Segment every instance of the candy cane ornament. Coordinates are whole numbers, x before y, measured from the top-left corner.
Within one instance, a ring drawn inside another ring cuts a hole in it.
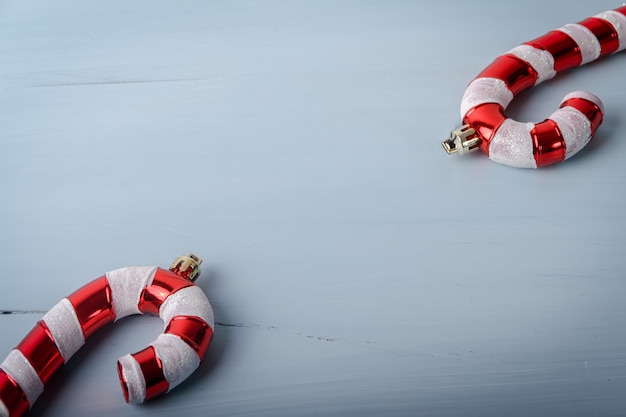
[[[136,353],[123,356],[118,361],[118,372],[125,400],[130,403],[140,403],[172,389],[186,379],[200,364],[213,337],[214,321],[212,308],[202,289],[193,283],[200,273],[201,259],[191,254],[177,258],[168,271],[157,267],[128,267],[109,272],[84,286],[62,300],[46,313],[30,332],[0,365],[0,417],[18,417],[27,412],[42,392],[46,384],[60,367],[71,358],[92,334],[105,325],[132,314],[158,314],[164,322],[164,332],[146,348]]]
[[[517,94],[555,76],[560,72],[626,49],[626,5],[616,9],[604,12],[575,24],[568,24],[543,36],[514,48],[498,58],[486,68],[468,85],[461,102],[462,127],[452,131],[450,137],[441,143],[448,154],[464,154],[480,148],[491,159],[499,163],[515,167],[536,168],[560,162],[574,155],[590,141],[603,120],[603,105],[599,98],[590,93],[578,91],[566,95],[557,111],[541,123],[522,123],[507,117],[505,113],[506,108]]]

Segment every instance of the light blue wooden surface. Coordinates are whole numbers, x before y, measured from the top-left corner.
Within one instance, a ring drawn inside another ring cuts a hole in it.
[[[199,283],[213,302],[218,325],[208,359],[190,380],[167,396],[139,407],[124,404],[114,365],[119,356],[142,348],[162,330],[158,318],[129,317],[99,334],[73,358],[39,400],[30,415],[51,416],[247,416],[418,416],[617,416],[626,411],[625,197],[626,114],[625,53],[560,76],[514,101],[510,113],[520,119],[543,120],[567,92],[581,88],[600,95],[606,106],[606,119],[594,141],[583,152],[560,166],[534,171],[502,167],[477,154],[461,158],[446,157],[439,144],[459,122],[458,108],[465,85],[500,53],[555,28],[619,6],[613,2],[448,2],[370,1],[88,2],[0,1],[0,210],[2,282],[0,309],[16,313],[0,315],[0,356],[4,357],[51,305],[107,270],[138,264],[167,266],[178,255],[192,251],[206,260]]]

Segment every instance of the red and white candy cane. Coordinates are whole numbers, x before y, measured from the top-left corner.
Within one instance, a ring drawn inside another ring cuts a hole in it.
[[[561,103],[560,108],[541,123],[522,123],[507,117],[505,113],[506,108],[518,93],[555,76],[562,71],[590,62],[598,58],[626,49],[626,5],[614,10],[604,12],[575,24],[568,24],[543,36],[514,48],[498,58],[478,75],[467,87],[461,103],[461,116],[464,126],[451,132],[450,138],[442,142],[445,150],[450,154],[454,153],[463,154],[479,148],[496,162],[515,167],[536,168],[560,162],[574,155],[589,142],[603,119],[603,104],[594,94],[579,91],[568,94]]]
[[[125,399],[128,403],[139,403],[170,390],[182,382],[198,367],[206,352],[213,336],[214,320],[211,306],[202,289],[192,283],[199,274],[200,258],[191,254],[178,258],[169,270],[153,267],[128,267],[109,272],[84,286],[62,300],[46,313],[25,338],[9,354],[0,366],[0,417],[17,417],[26,413],[42,392],[45,385],[59,368],[72,357],[92,334],[105,325],[132,314],[158,314],[165,324],[165,330],[150,346],[139,352],[121,357],[118,361],[118,371]]]

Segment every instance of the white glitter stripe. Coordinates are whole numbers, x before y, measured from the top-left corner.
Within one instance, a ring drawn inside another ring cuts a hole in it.
[[[626,16],[619,12],[612,10],[595,15],[594,17],[602,19],[607,21],[612,24],[616,31],[618,35],[619,43],[619,47],[616,52],[626,49]]]
[[[138,306],[141,294],[143,290],[152,280],[158,267],[128,267],[106,273],[106,277],[112,292],[112,302],[117,320],[133,314],[140,314]]]
[[[566,145],[565,159],[568,159],[582,149],[591,139],[592,135],[590,122],[584,114],[575,108],[570,106],[566,106],[559,109],[549,116],[550,119],[557,123],[558,126]]]
[[[170,334],[161,334],[153,344],[157,357],[161,360],[164,375],[169,384],[169,391],[178,385],[191,375],[199,366],[200,360],[196,352],[185,342],[177,336]]]
[[[139,363],[129,354],[128,354],[118,359],[118,364],[120,365],[123,378],[126,383],[128,394],[128,402],[132,404],[137,404],[141,403],[145,400],[146,392],[146,382]]]
[[[164,327],[166,327],[174,316],[196,316],[204,320],[213,330],[214,326],[214,317],[212,308],[206,296],[200,287],[196,286],[190,286],[180,290],[167,297],[160,309],[159,314],[160,318],[164,321]]]
[[[572,38],[580,48],[582,57],[581,66],[598,58],[601,52],[601,47],[600,43],[594,34],[586,27],[575,23],[568,24],[558,29]]]
[[[9,417],[9,413],[7,408],[2,400],[0,398],[0,417]]]
[[[13,349],[5,359],[0,366],[3,370],[13,378],[19,385],[24,392],[31,406],[34,403],[44,390],[44,386],[37,373],[28,360],[19,350]]]
[[[469,110],[478,105],[486,103],[497,103],[501,105],[505,108],[509,105],[513,98],[513,94],[507,87],[504,81],[496,78],[489,78],[485,77],[476,79],[471,82],[466,89],[462,99],[460,112],[462,120]]]
[[[518,122],[508,117],[500,126],[496,132],[490,143],[489,152],[489,158],[496,162],[514,167],[525,168],[537,168],[533,153],[533,143],[530,131],[534,128],[535,124]]]
[[[73,306],[66,297],[59,302],[43,316],[42,320],[49,329],[53,337],[55,343],[59,351],[64,359],[65,363],[83,346],[85,341],[81,326]]]
[[[556,71],[554,69],[554,57],[547,51],[538,49],[528,45],[520,45],[507,52],[529,63],[538,74],[538,79],[535,84],[537,84],[552,78],[556,75]]]

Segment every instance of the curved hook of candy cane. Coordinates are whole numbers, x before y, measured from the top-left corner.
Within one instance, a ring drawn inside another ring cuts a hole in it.
[[[568,24],[543,36],[514,48],[498,58],[475,78],[466,89],[461,104],[461,116],[464,126],[451,132],[450,138],[441,143],[448,154],[463,154],[480,148],[491,160],[514,167],[535,168],[560,162],[574,155],[590,141],[602,121],[604,109],[601,100],[591,93],[579,91],[568,94],[561,103],[560,108],[541,123],[522,123],[507,117],[505,113],[506,108],[518,93],[554,76],[562,71],[587,63],[604,56],[626,49],[626,5],[617,9],[604,12],[575,24]]]
[[[190,254],[178,258],[169,270],[153,267],[129,267],[111,271],[80,288],[48,311],[16,348],[12,350],[0,366],[0,417],[19,417],[28,410],[43,391],[45,385],[56,371],[74,355],[91,335],[103,326],[133,314],[158,314],[164,323],[164,332],[144,350],[121,357],[118,361],[118,371],[125,399],[128,403],[139,403],[170,390],[181,383],[198,367],[206,352],[213,336],[214,320],[212,308],[202,289],[192,283],[199,274],[200,258]]]

